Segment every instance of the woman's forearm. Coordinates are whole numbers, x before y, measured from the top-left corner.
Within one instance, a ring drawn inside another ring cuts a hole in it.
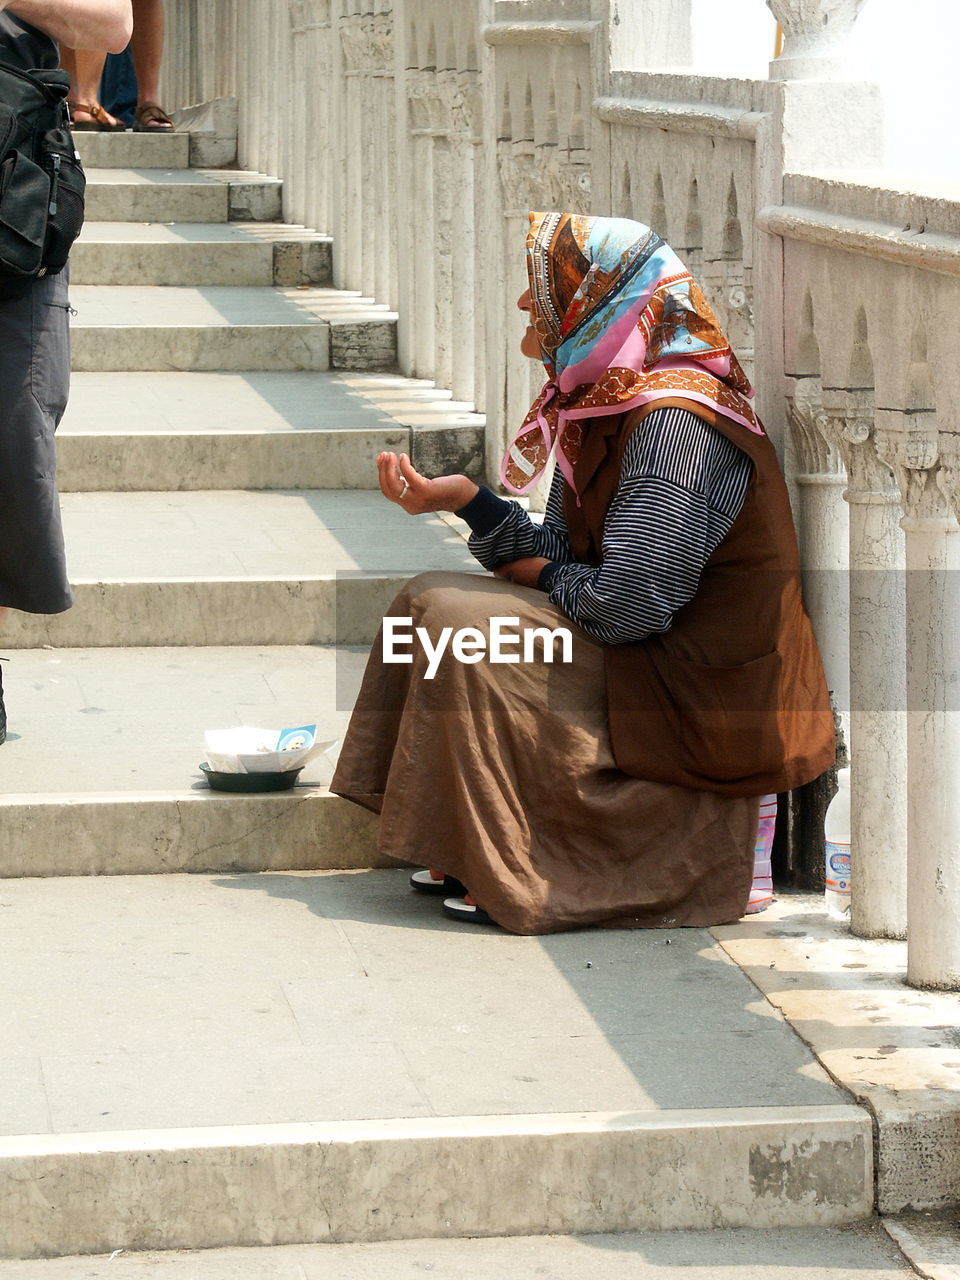
[[[104,50],[108,52],[120,52],[127,46],[132,30],[131,0],[0,0],[0,10],[6,10],[41,30],[53,38],[74,48]]]

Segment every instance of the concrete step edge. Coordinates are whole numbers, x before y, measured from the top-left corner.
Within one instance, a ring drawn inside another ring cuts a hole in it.
[[[134,1250],[657,1229],[832,1225],[864,1219],[873,1209],[871,1118],[855,1105],[809,1107],[405,1119],[0,1138],[0,1256],[11,1258]]]
[[[132,220],[140,222],[187,222],[191,223],[282,222],[282,180],[259,175],[228,177],[215,181],[189,180],[159,183],[141,182],[112,182],[100,176],[108,170],[87,170],[86,223]],[[216,177],[215,171],[206,171],[204,177]]]
[[[0,852],[0,879],[45,877],[313,870],[318,871],[357,870],[397,865],[378,853],[375,816],[319,786],[299,786],[288,792],[258,795],[236,795],[205,790],[11,794],[0,797],[0,818],[8,835]]]
[[[243,323],[125,326],[121,323],[95,324],[75,323],[72,327],[73,367],[76,372],[253,371],[394,371],[396,367],[396,316],[354,315],[340,319],[306,316],[289,323]]]
[[[332,280],[332,240],[305,233],[250,240],[231,239],[196,241],[157,241],[116,238],[78,241],[71,255],[71,280],[76,285],[152,285],[204,287],[226,287],[328,285]]]
[[[327,575],[196,578],[74,579],[75,606],[58,615],[13,614],[4,631],[4,649],[10,650],[48,646],[86,648],[181,646],[348,645],[371,643],[399,583],[410,580],[417,568],[390,571],[346,570]]]
[[[73,136],[84,165],[93,168],[152,168],[187,169],[193,167],[190,162],[190,135],[180,131],[162,136],[128,130],[122,133],[77,132]]]
[[[448,420],[438,413],[435,424],[411,427],[401,422],[381,422],[361,427],[325,427],[264,431],[244,429],[203,432],[77,432],[61,429],[57,442],[59,488],[61,493],[98,491],[151,492],[226,489],[377,489],[378,481],[373,459],[382,449],[409,453],[416,468],[427,474],[466,473],[479,483],[485,480],[485,439],[482,419],[471,425]]]
[[[325,371],[331,367],[331,331],[323,321],[306,319],[290,324],[157,325],[128,328],[118,324],[90,325],[75,323],[72,327],[72,368],[74,372],[257,371]]]
[[[274,239],[284,242],[301,240],[310,242],[335,243],[333,237],[306,225],[278,218],[265,222],[252,219],[245,220],[237,219],[232,225],[217,221],[177,223],[176,219],[166,222],[144,226],[141,219],[122,218],[97,220],[97,231],[82,231],[75,245],[136,245],[140,246],[193,244],[214,245],[222,243],[272,243]],[[149,237],[175,234],[181,226],[186,230],[216,232],[223,238],[175,240]],[[141,187],[137,189],[178,189],[174,183],[169,187]],[[203,189],[220,190],[216,185],[211,184]],[[248,233],[249,239],[240,239],[242,233]],[[113,228],[108,237],[105,228]]]

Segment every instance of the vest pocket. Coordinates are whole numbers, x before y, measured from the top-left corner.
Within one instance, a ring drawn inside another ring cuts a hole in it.
[[[47,217],[49,176],[20,151],[11,151],[0,164],[0,273],[15,276],[33,276],[39,268],[42,256]]]
[[[782,661],[779,653],[774,651],[737,667],[715,667],[671,653],[671,691],[680,716],[680,745],[686,768],[694,775],[720,782],[734,782],[777,772],[783,765],[785,750],[778,723],[778,710]]]

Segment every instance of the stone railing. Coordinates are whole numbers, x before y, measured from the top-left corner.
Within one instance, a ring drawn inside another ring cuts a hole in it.
[[[956,427],[960,385],[954,353],[960,332],[960,204],[834,179],[792,175],[785,182],[783,204],[758,211],[759,228],[784,240],[787,401],[794,428],[790,436],[789,469],[801,494],[799,515],[810,576],[819,581],[818,633],[823,649],[848,678],[843,694],[851,735],[853,830],[859,856],[854,926],[862,933],[909,937],[909,977],[920,985],[960,985],[960,937],[956,915],[960,885],[957,833],[960,816],[960,510],[960,435]]]
[[[758,408],[782,454],[795,502],[810,607],[853,758],[854,931],[870,937],[909,935],[910,979],[918,985],[960,987],[960,785],[960,533],[958,510],[960,375],[955,358],[960,264],[960,204],[884,190],[880,99],[876,87],[845,79],[847,42],[862,0],[768,0],[784,31],[784,50],[763,80],[708,77],[690,71],[690,6],[679,0],[227,0],[168,0],[167,93],[176,107],[229,95],[239,99],[239,163],[283,177],[286,217],[334,235],[336,283],[375,297],[398,310],[401,369],[434,380],[487,415],[489,471],[536,389],[536,370],[517,351],[516,298],[525,286],[523,251],[527,210],[561,208],[631,216],[660,230],[700,279],[757,386]]]

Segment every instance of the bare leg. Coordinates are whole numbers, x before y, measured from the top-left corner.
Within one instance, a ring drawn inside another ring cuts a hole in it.
[[[164,15],[163,0],[133,0],[134,26],[131,46],[138,86],[138,109],[149,103],[157,103],[159,96],[159,79],[164,43]],[[155,128],[170,128],[159,121]]]
[[[99,103],[99,86],[107,53],[100,51],[77,50],[61,46],[61,63],[71,77],[70,102],[85,105],[72,107],[73,118],[78,123],[97,123],[96,117],[87,109]],[[101,123],[119,125],[119,121],[107,112]]]

